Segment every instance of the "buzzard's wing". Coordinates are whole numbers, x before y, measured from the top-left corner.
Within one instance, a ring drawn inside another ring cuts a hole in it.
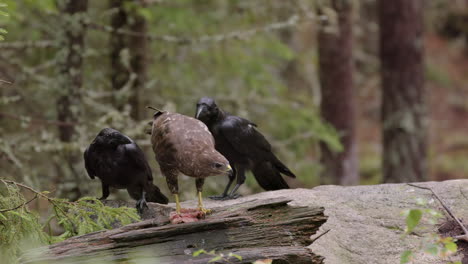
[[[125,152],[125,157],[139,168],[140,168],[145,171],[145,173],[147,176],[149,181],[152,181],[153,179],[151,170],[144,154],[142,150],[136,144],[136,143],[130,143],[132,144],[128,144],[122,145]]]
[[[96,174],[94,169],[93,168],[91,160],[92,159],[91,154],[92,154],[90,151],[90,147],[87,147],[84,153],[85,168],[88,174],[91,179],[94,179]]]

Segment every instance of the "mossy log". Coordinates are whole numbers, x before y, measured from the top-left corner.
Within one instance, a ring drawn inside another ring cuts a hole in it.
[[[98,263],[135,261],[137,263],[148,261],[152,263],[206,263],[214,257],[203,254],[194,258],[193,253],[201,248],[207,251],[214,250],[218,253],[228,254],[232,252],[242,257],[242,262],[235,258],[228,259],[233,263],[251,263],[256,260],[263,259],[272,259],[276,263],[322,263],[323,258],[314,254],[307,248],[311,243],[310,238],[326,220],[323,207],[293,206],[288,205],[291,199],[282,197],[271,199],[245,199],[238,203],[227,203],[213,209],[213,214],[209,215],[203,220],[197,222],[180,224],[169,224],[168,216],[173,207],[151,203],[147,214],[143,215],[143,221],[111,230],[97,232],[69,239],[51,246],[32,251],[22,257],[21,263]]]

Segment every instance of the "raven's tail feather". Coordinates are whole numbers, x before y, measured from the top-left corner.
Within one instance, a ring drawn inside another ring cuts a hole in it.
[[[281,173],[293,178],[296,178],[295,174],[291,171],[275,156],[274,157],[273,162],[276,169]]]
[[[162,204],[168,204],[169,201],[167,197],[162,193],[158,187],[151,182],[149,182],[146,187],[145,189],[146,193],[146,198],[147,202],[154,202]]]
[[[281,175],[280,170],[270,162],[263,162],[261,163],[255,164],[253,168],[252,167],[252,172],[258,183],[263,189],[267,190],[271,190],[288,189],[289,187],[288,185]]]

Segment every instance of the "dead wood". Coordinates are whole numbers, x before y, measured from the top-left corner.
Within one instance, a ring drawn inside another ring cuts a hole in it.
[[[243,257],[242,262],[234,258],[228,259],[233,263],[251,263],[256,260],[270,258],[276,263],[322,263],[323,258],[314,254],[306,247],[311,244],[310,238],[327,219],[321,207],[297,207],[289,206],[290,199],[281,197],[273,199],[256,199],[233,205],[215,208],[213,214],[198,222],[174,225],[168,224],[168,215],[172,208],[168,206],[150,203],[151,214],[144,216],[153,218],[111,230],[97,232],[69,239],[46,248],[37,249],[26,254],[21,259],[21,263],[83,263],[91,261],[98,263],[106,263],[110,261],[122,262],[132,260],[138,261],[153,260],[157,263],[206,263],[214,257],[206,255],[195,257],[191,255],[199,249],[214,250],[218,253],[227,254],[231,252]]]

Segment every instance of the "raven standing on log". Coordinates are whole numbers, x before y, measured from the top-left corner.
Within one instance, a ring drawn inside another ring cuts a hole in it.
[[[85,167],[90,178],[93,179],[96,177],[100,178],[102,183],[102,196],[100,199],[106,199],[109,195],[109,187],[121,189],[126,189],[131,197],[137,201],[136,207],[140,214],[146,206],[146,202],[155,202],[163,204],[168,204],[168,198],[162,194],[159,188],[152,183],[153,179],[151,170],[143,152],[133,140],[118,131],[111,128],[104,128],[97,136],[88,148],[84,152]]]
[[[162,173],[166,178],[167,184],[170,190],[175,197],[176,207],[176,214],[180,217],[182,212],[179,201],[178,178],[178,174],[182,173],[188,176],[196,178],[196,187],[198,194],[198,211],[204,214],[210,211],[203,207],[202,198],[202,188],[206,177],[216,175],[226,174],[231,175],[233,171],[227,159],[216,150],[214,139],[205,124],[194,118],[179,114],[153,109],[157,111],[154,115],[151,136],[151,140],[154,152]]]
[[[220,196],[209,197],[213,199],[234,199],[239,196],[236,192],[240,186],[245,182],[245,170],[251,170],[260,186],[266,190],[288,189],[289,187],[281,175],[281,173],[294,178],[295,176],[272,152],[270,144],[261,133],[257,131],[255,124],[246,119],[229,114],[220,109],[212,98],[204,97],[197,102],[196,118],[200,120],[206,124],[213,135],[216,143],[216,149],[228,159],[234,170],[234,174],[229,178],[229,182],[224,191]],[[228,193],[230,187],[237,175],[237,184],[229,194]]]

